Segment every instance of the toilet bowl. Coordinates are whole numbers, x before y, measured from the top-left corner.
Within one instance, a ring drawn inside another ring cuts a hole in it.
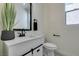
[[[44,47],[43,52],[44,54],[42,55],[47,56],[54,56],[54,50],[58,48],[57,47],[55,44],[51,43],[44,43],[43,46]]]

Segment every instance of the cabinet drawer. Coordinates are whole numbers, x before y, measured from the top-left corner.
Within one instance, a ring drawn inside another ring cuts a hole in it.
[[[34,50],[33,52],[33,56],[42,56],[43,54],[43,46],[40,46],[40,47]]]

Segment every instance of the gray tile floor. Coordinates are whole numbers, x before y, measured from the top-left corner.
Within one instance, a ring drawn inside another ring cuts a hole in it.
[[[62,54],[57,52],[56,50],[54,53],[55,56],[65,56],[63,55]]]

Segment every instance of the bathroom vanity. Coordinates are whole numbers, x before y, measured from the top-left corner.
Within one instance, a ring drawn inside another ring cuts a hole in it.
[[[4,48],[3,52],[5,56],[42,56],[43,54],[43,50],[44,36],[42,35],[39,35],[37,36],[22,37],[16,37],[15,39],[7,41],[4,41],[3,45],[4,43],[4,47],[3,50]]]
[[[6,41],[3,41],[3,55],[6,56],[42,56],[43,54],[43,47],[44,39],[44,35],[39,34],[41,35],[28,36],[26,35],[25,37],[25,31],[31,31],[32,29],[32,4],[31,3],[27,3],[23,4],[25,3],[21,3],[17,4],[19,3],[14,3],[16,12],[15,24],[16,24],[13,28],[13,29],[16,33],[16,31],[20,31],[22,32],[18,34],[20,34],[18,38],[16,34],[14,35],[16,36],[15,39]]]

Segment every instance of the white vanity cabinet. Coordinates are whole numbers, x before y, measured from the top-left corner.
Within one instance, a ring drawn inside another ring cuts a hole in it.
[[[43,56],[43,48],[42,50],[43,46],[41,46],[39,47],[33,51],[33,56]]]
[[[23,54],[24,56],[42,56],[43,55],[43,43],[44,43],[44,37],[42,36],[31,37],[31,38],[29,37],[29,38],[26,38],[26,37],[18,37],[18,38],[16,38],[14,40],[4,41],[4,55],[6,55],[6,56],[22,56]],[[31,51],[33,49],[33,51]],[[30,52],[29,51],[30,51]],[[29,52],[29,53],[28,53]]]

